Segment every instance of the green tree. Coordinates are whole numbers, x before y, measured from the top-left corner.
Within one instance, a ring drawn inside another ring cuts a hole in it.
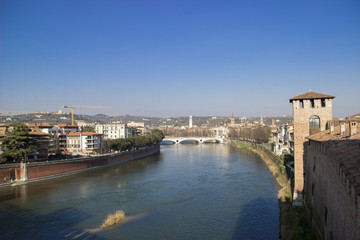
[[[155,136],[156,141],[152,144],[156,143],[154,144],[156,144],[161,142],[165,137],[162,131],[157,129],[156,129],[152,131],[152,135]]]
[[[104,152],[108,152],[109,150],[111,153],[111,140],[107,139],[104,139],[103,142],[102,147]]]
[[[14,128],[9,135],[2,139],[2,145],[3,151],[2,156],[8,160],[23,161],[27,155],[33,152],[38,147],[38,143],[33,139],[29,137],[29,128],[25,124],[21,123],[14,123],[10,125]]]

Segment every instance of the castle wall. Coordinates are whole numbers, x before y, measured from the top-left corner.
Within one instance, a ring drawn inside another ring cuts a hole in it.
[[[306,154],[305,171],[305,203],[312,211],[313,224],[324,239],[344,239],[351,240],[359,239],[360,229],[360,217],[359,200],[355,193],[354,189],[347,178],[347,173],[342,171],[338,160],[335,155],[330,153],[326,147],[320,142],[310,140],[310,144],[305,147]]]

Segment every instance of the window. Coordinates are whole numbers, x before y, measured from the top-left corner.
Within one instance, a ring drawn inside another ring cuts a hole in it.
[[[310,135],[320,132],[320,118],[318,116],[314,115],[310,117],[309,122],[309,133]]]

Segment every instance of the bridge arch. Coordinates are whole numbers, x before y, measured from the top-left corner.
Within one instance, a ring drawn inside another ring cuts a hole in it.
[[[164,144],[165,143],[167,143],[171,142],[177,144],[178,144],[185,141],[191,141],[199,143],[223,143],[224,139],[223,138],[215,137],[172,137],[168,136],[163,139]]]

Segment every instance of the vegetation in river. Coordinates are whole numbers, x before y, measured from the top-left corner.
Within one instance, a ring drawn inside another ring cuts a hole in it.
[[[123,224],[125,221],[125,215],[124,211],[120,210],[119,210],[112,214],[108,214],[106,218],[100,228],[103,229],[109,228],[114,226],[116,225]]]

